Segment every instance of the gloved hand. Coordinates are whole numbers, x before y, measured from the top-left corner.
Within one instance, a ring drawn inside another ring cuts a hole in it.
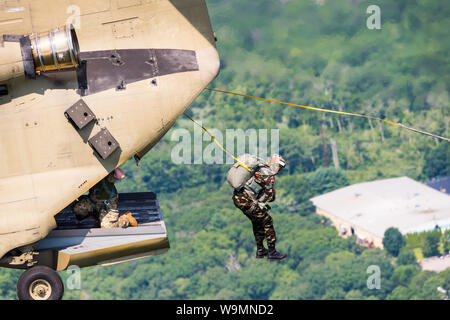
[[[267,206],[266,204],[262,202],[258,202],[258,205],[259,207],[263,212],[267,210]]]
[[[130,226],[135,227],[139,226],[138,225],[138,224],[137,220],[133,217],[131,212],[129,211],[128,211],[125,213],[128,218],[130,225]]]
[[[252,204],[249,210],[251,212],[252,212],[258,207],[258,203],[260,203],[256,200],[254,200],[253,199]]]
[[[126,228],[130,226],[133,227],[137,227],[138,225],[137,221],[136,220],[132,215],[130,211],[125,212],[121,217],[120,215],[118,222],[118,226],[122,228]]]

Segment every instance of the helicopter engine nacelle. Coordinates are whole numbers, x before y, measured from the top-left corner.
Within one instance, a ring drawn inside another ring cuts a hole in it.
[[[21,37],[18,41],[20,45],[14,44],[0,49],[5,53],[0,56],[0,62],[4,67],[0,69],[0,80],[5,81],[23,75],[29,78],[35,79],[37,75],[51,71],[62,71],[75,68],[79,65],[79,46],[75,30],[72,25],[67,25],[63,27],[58,27],[47,32],[37,33]]]

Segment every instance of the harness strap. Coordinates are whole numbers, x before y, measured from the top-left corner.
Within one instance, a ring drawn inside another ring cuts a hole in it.
[[[101,182],[104,189],[109,196],[109,198],[103,202],[102,207],[102,208],[106,210],[108,205],[109,205],[112,198],[117,194],[113,187],[113,189],[108,188],[108,187],[106,184],[105,180],[104,178]],[[98,208],[96,208],[96,203],[91,198],[91,204],[94,211]]]

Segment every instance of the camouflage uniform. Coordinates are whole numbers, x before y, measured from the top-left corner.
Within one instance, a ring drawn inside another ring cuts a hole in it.
[[[114,184],[116,180],[113,173],[111,173],[91,189],[90,188],[89,195],[89,199],[90,199],[95,212],[98,212],[99,219],[101,228],[112,228],[117,227],[117,223],[119,218],[117,189]]]
[[[89,195],[80,197],[79,202],[75,204],[73,210],[79,220],[83,219],[89,216],[93,216],[97,218],[101,228],[113,228],[120,227],[124,228],[128,227],[130,223],[126,215],[119,217],[118,204],[118,195],[117,190],[114,184],[116,180],[114,176],[114,171],[89,190]]]
[[[239,190],[235,190],[232,198],[236,207],[240,209],[252,222],[254,236],[258,247],[263,247],[263,241],[265,237],[269,248],[274,248],[276,240],[276,235],[273,224],[273,219],[267,212],[272,208],[264,202],[274,202],[276,194],[274,186],[275,176],[267,174],[267,171],[263,168],[256,172],[243,189]]]

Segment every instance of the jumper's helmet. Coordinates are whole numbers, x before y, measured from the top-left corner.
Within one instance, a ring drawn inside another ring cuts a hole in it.
[[[276,174],[277,174],[286,166],[286,162],[284,159],[284,158],[277,154],[275,154],[271,156],[268,161],[268,165],[272,171]]]

